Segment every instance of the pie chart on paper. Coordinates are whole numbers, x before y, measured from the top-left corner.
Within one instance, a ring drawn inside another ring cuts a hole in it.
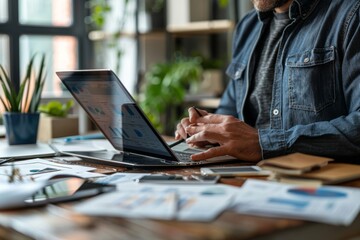
[[[288,193],[293,194],[300,196],[314,197],[335,198],[344,198],[348,195],[344,192],[341,192],[341,191],[323,188],[293,188],[288,190]]]

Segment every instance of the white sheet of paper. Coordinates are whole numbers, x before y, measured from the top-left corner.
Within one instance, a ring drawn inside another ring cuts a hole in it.
[[[85,172],[94,170],[97,168],[77,165],[63,164],[56,163],[45,159],[31,159],[29,160],[25,160],[8,163],[0,165],[0,176],[2,176],[0,180],[5,180],[12,170],[13,166],[19,169],[20,174],[26,179],[29,180],[31,176],[35,180],[40,177],[57,175],[60,174],[73,174]],[[45,178],[41,178],[42,181]]]
[[[221,213],[230,205],[237,188],[219,184],[218,185],[204,186],[174,185],[141,184],[129,182],[117,183],[119,195],[124,194],[128,196],[132,194],[138,194],[138,198],[142,194],[148,194],[153,197],[162,196],[171,193],[176,195],[176,213],[172,218],[185,221],[210,221],[217,217]],[[90,201],[90,203],[85,202],[83,206],[80,204],[76,209],[83,213],[93,215],[95,210],[97,215],[108,216],[131,217],[139,217],[138,214],[131,212],[129,214],[125,215],[122,208],[116,209],[116,206],[113,204],[112,212],[108,210],[112,200],[116,195],[114,192],[113,195],[108,195],[101,196],[100,200],[97,200],[95,204]],[[155,212],[147,212],[149,218],[160,218],[160,216],[170,216],[168,212],[170,208],[154,207]]]
[[[151,174],[149,173],[115,173],[111,175],[99,179],[95,181],[99,183],[110,184],[128,183],[132,183],[136,181],[135,180],[139,179],[144,176],[149,175]]]
[[[29,182],[27,183],[15,183],[11,184],[7,183],[0,183],[0,209],[6,209],[18,207],[21,207],[25,205],[24,201],[27,199],[44,186],[46,184],[43,182]]]
[[[69,170],[65,170],[67,171],[52,172],[35,175],[32,176],[33,180],[36,181],[42,181],[47,180],[54,176],[61,174],[62,175],[68,175],[77,176],[85,179],[94,178],[98,178],[106,176],[106,175],[100,173],[83,171],[79,172],[80,171]]]
[[[293,218],[339,225],[350,225],[357,215],[360,209],[360,190],[354,188],[336,187],[327,186],[318,188],[304,187],[300,187],[292,185],[249,179],[238,192],[235,201],[235,210],[240,213],[264,216]]]
[[[58,151],[63,152],[68,152],[91,151],[99,151],[108,150],[105,147],[95,143],[98,141],[92,140],[82,140],[80,141],[74,141],[67,143],[56,141],[51,143],[51,146]]]
[[[1,140],[0,143],[0,158],[14,157],[17,158],[29,158],[47,156],[51,156],[55,155],[56,152],[47,144],[41,143],[34,144],[14,145],[8,145],[7,141]]]
[[[172,219],[176,213],[176,206],[177,202],[175,193],[162,193],[154,194],[151,192],[140,192],[119,191],[106,194],[96,197],[76,206],[75,207],[75,211],[90,215],[111,216],[120,217],[143,218],[166,219]]]

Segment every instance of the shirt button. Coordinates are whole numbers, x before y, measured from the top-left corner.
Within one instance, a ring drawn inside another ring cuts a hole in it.
[[[241,73],[239,70],[235,72],[235,78],[239,78]]]
[[[275,116],[279,114],[279,110],[278,109],[274,109],[273,111],[273,115],[275,115]]]
[[[308,63],[310,60],[308,57],[304,59],[304,63]]]

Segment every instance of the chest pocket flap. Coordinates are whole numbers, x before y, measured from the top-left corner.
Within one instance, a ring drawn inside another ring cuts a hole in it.
[[[317,48],[289,56],[286,61],[286,65],[289,71],[288,86],[289,100],[290,108],[318,113],[335,102],[335,95],[334,90],[335,84],[334,80],[335,70],[335,53],[336,51],[334,45],[326,48]]]
[[[237,62],[232,62],[228,67],[226,71],[227,77],[228,75],[231,79],[236,80],[240,79],[244,73],[245,67],[245,65]]]
[[[286,66],[291,67],[311,67],[317,65],[325,64],[334,60],[335,58],[335,51],[333,46],[326,48],[318,48],[303,52],[304,53],[292,55],[287,58]]]

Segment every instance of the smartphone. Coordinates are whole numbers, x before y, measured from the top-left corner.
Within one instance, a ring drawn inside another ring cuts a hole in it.
[[[212,167],[206,168],[201,168],[201,174],[207,176],[217,176],[215,175],[222,176],[266,176],[270,175],[270,171],[262,170],[260,167],[256,166],[239,166],[237,167],[218,167],[210,168]]]
[[[96,183],[82,178],[76,177],[65,177],[67,178],[55,179],[51,180],[41,189],[29,198],[25,200],[24,205],[27,206],[39,206],[44,205],[50,203],[55,203],[75,200],[88,197],[94,196],[99,194],[108,192],[116,190],[116,185]]]
[[[189,176],[171,175],[162,175],[155,174],[151,175],[147,175],[142,177],[137,180],[137,182],[142,183],[150,183],[169,184],[214,184],[219,180],[220,176],[213,176],[193,175]]]

